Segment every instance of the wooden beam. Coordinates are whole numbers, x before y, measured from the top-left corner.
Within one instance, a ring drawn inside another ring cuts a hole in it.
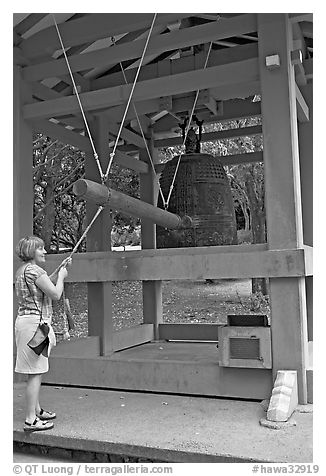
[[[311,22],[305,21],[300,24],[303,35],[307,37],[312,39],[313,37],[313,23]]]
[[[94,13],[78,19],[62,23],[59,26],[61,36],[65,47],[70,47],[89,42],[94,42],[99,39],[120,34],[139,30],[145,28],[149,28],[153,19],[153,14],[149,13],[111,13],[107,14],[103,13],[98,14]],[[28,58],[34,58],[46,53],[51,55],[59,46],[59,39],[54,25],[35,34],[21,43],[24,53]],[[156,17],[155,25],[166,24],[191,15],[186,13],[173,14],[161,13]]]
[[[305,75],[307,79],[313,79],[313,60],[312,58],[308,58],[310,59],[303,60],[303,66],[305,71]]]
[[[153,122],[150,118],[145,115],[139,116],[138,114],[138,119],[135,118],[131,120],[130,124],[132,128],[138,132],[141,132],[140,126],[144,132],[146,130],[150,127],[152,127],[153,123]],[[139,118],[139,123],[138,121]]]
[[[309,108],[297,84],[296,85],[296,93],[297,113],[298,121],[301,122],[308,122],[309,120]]]
[[[252,59],[224,65],[212,67],[187,73],[176,74],[167,78],[159,78],[138,83],[134,91],[133,98],[134,103],[146,99],[153,99],[164,95],[177,94],[199,89],[214,88],[215,94],[217,86],[224,88],[224,94],[231,94],[232,89],[232,85],[237,84],[241,77],[241,84],[245,83],[247,88],[252,84],[253,89],[259,81],[258,74],[258,64],[257,59]],[[67,97],[46,101],[36,104],[31,104],[24,106],[23,112],[26,119],[53,117],[57,115],[73,114],[79,111],[79,106],[74,96]],[[94,110],[125,103],[129,97],[131,85],[104,89],[85,93],[80,95],[81,100],[85,111]]]
[[[31,101],[31,94],[29,89],[21,78],[21,70],[19,66],[14,66],[13,73],[13,171],[13,232],[14,248],[23,236],[32,234],[33,230],[33,139],[32,135],[33,131],[31,125],[22,118],[22,105],[27,101]]]
[[[302,22],[304,21],[311,22],[313,21],[313,14],[311,13],[290,13],[289,16],[291,23]]]
[[[131,157],[124,153],[118,150],[116,150],[116,151],[113,163],[115,163],[120,166],[134,171],[138,173],[144,174],[148,173],[149,169],[149,168],[148,164],[141,160]]]
[[[85,152],[92,152],[91,144],[88,138],[82,135],[67,129],[50,121],[42,120],[40,121],[33,121],[34,130],[45,134],[51,137],[59,140],[65,144],[69,144]],[[114,163],[122,167],[130,169],[138,173],[148,173],[148,165],[144,162],[135,158],[133,158],[122,152],[117,149],[114,160]]]
[[[234,99],[223,102],[223,115],[213,116],[209,115],[205,116],[201,111],[198,118],[204,119],[204,123],[207,124],[232,120],[247,118],[254,116],[259,116],[261,112],[260,102],[253,102],[252,100],[244,99]],[[173,112],[179,112],[191,110],[194,103],[194,95],[181,98],[174,98],[172,105]],[[174,127],[178,127],[178,122],[171,117],[167,116],[154,123],[154,133],[159,133],[169,131]]]
[[[301,277],[307,275],[310,271],[306,269],[305,248],[289,250],[266,250],[266,245],[240,245],[236,246],[220,246],[212,247],[148,250],[121,252],[99,252],[75,254],[67,280],[69,282],[88,282],[124,280],[149,280],[186,279],[210,279],[235,278],[239,279],[257,277],[280,278]],[[48,255],[46,267],[48,271],[53,270],[62,260],[62,255]]]
[[[139,135],[131,131],[126,128],[123,128],[120,133],[120,137],[130,143],[137,145],[137,147],[141,148],[145,148],[144,140],[143,140],[142,136]],[[109,132],[112,133],[115,137],[118,134],[120,127],[119,125],[111,123],[108,124]]]
[[[305,123],[298,123],[299,140],[300,162],[301,194],[303,226],[303,240],[304,244],[313,246],[313,221],[314,217],[313,198],[314,185],[313,180],[314,173],[313,140],[314,125],[313,124],[313,85],[309,84],[302,88],[302,92],[309,107],[310,121]],[[313,311],[313,276],[310,276],[305,279],[306,291],[307,318],[308,338],[308,346],[310,341],[313,341],[314,326]],[[308,248],[305,252],[305,265],[307,270],[311,270],[312,275],[313,258],[312,253],[307,250],[312,248]],[[308,384],[308,402],[309,400],[309,382]]]
[[[250,136],[260,134],[262,133],[262,126],[251,126],[248,127],[218,131],[208,133],[204,133],[202,136],[201,142],[215,141],[230,138],[236,138],[246,136]],[[183,143],[182,137],[173,137],[171,138],[155,140],[154,144],[156,148],[161,147],[170,147],[175,145],[179,145]]]
[[[302,62],[302,49],[295,49],[295,50],[291,52],[291,57],[292,63],[294,67],[295,72],[295,76],[297,85],[301,86],[307,84],[307,80]]]
[[[207,56],[207,51],[203,51],[189,56],[183,56],[175,60],[166,59],[157,63],[150,64],[142,66],[138,77],[139,81],[177,74],[202,68],[205,63]],[[227,49],[217,50],[212,50],[209,57],[209,66],[215,66],[258,57],[258,48],[256,44],[247,44],[235,47],[231,50]],[[91,84],[92,90],[95,90],[108,87],[120,85],[125,83],[122,72],[115,73],[106,75],[100,78],[94,79]],[[128,83],[133,83],[136,73],[136,68],[133,68],[125,70],[126,79]]]
[[[221,100],[227,100],[235,98],[245,98],[256,94],[260,94],[260,82],[258,78],[254,80],[235,83],[229,82],[228,84],[224,84],[217,87],[212,87],[210,92],[216,99]]]
[[[44,13],[33,13],[35,14],[30,14],[26,17],[14,27],[14,32],[21,36],[29,30],[35,25],[43,19],[48,14]]]
[[[297,50],[295,49],[301,50],[303,59],[308,57],[307,47],[305,39],[302,32],[301,25],[300,23],[294,23],[293,25],[292,23],[293,39],[293,50]]]
[[[226,166],[242,164],[247,163],[254,163],[263,162],[264,160],[263,156],[263,152],[251,152],[253,153],[236,154],[232,155],[228,155],[219,157],[223,165]]]
[[[215,115],[219,114],[218,113],[218,103],[216,99],[210,95],[209,96],[208,101],[204,103],[209,110]]]
[[[139,152],[140,159],[146,161],[149,166],[149,173],[140,175],[139,197],[142,201],[155,206],[157,202],[158,186],[155,171],[151,166],[158,162],[158,156],[157,152],[154,148],[153,134],[152,127],[144,129],[147,139],[147,150],[143,149]],[[159,340],[159,324],[163,322],[162,289],[162,281],[156,280],[154,281],[142,281],[142,288],[143,314],[143,322],[153,324],[154,330],[154,339]],[[141,246],[143,250],[156,248],[156,227],[153,221],[147,218],[141,220]]]
[[[113,328],[112,299],[112,282],[94,282],[87,284],[88,320],[88,335],[100,336],[100,356],[109,355],[113,350]],[[104,209],[87,233],[86,242],[86,250],[92,252],[98,251],[107,252],[111,250],[111,241],[109,238],[112,227],[112,217],[108,209]],[[105,170],[108,161],[109,151],[107,136],[107,121],[103,118],[95,117],[92,123],[92,135],[102,170]],[[92,152],[86,153],[85,164],[85,176],[90,179],[98,179],[100,171],[94,159]],[[86,202],[86,219],[88,223],[94,215],[97,208],[93,203]]]
[[[77,72],[73,75],[78,92],[85,92],[90,90],[90,80],[86,78],[81,74]],[[69,74],[65,74],[67,75],[63,75],[62,80],[71,86],[64,90],[64,95],[76,94],[75,93],[75,92],[71,78]]]
[[[296,106],[296,86],[294,72],[289,53],[292,48],[293,37],[291,24],[287,14],[263,14],[258,14],[260,71],[262,98],[264,161],[267,233],[269,247],[278,249],[301,248],[303,244],[303,237],[298,134],[298,124]],[[307,359],[307,322],[305,280],[298,276],[285,279],[270,279],[270,298],[272,314],[271,328],[272,332],[273,373],[275,378],[277,370],[284,369],[296,370],[298,375],[298,384],[299,400],[301,404],[307,403],[306,367]],[[279,68],[271,70],[265,67],[266,56],[276,51],[282,60]]]
[[[81,113],[76,113],[76,115],[72,116],[73,115],[63,116],[59,116],[55,118],[61,124],[65,126],[69,126],[73,128],[76,132],[80,132],[84,131],[85,133],[85,124],[83,119]],[[87,112],[86,117],[88,121],[89,122],[94,119],[93,115]]]
[[[147,65],[142,68],[139,77],[139,81],[177,74],[201,68],[205,61],[206,55],[204,53],[193,56],[183,57],[177,60],[159,62],[159,68],[157,64]],[[227,54],[227,51],[222,50],[218,51],[212,51],[210,57],[210,64],[215,66],[257,57],[258,53],[257,45],[243,45],[232,49],[232,53]],[[93,90],[119,85],[124,83],[121,73],[117,73],[92,81],[91,89]],[[193,93],[190,97],[172,98],[172,112],[184,111],[192,109],[195,93]],[[137,103],[137,111],[139,115],[160,111],[160,104],[161,100],[150,100],[145,103]],[[122,117],[125,108],[122,106],[115,106],[104,112],[113,120],[117,121]],[[135,70],[125,70],[129,84],[133,82]],[[126,119],[135,118],[134,108],[130,107],[127,114]],[[197,104],[201,104],[199,97]],[[163,100],[168,96],[164,95]]]
[[[39,121],[32,121],[33,127],[36,132],[40,132],[50,137],[57,139],[61,142],[65,144],[69,144],[83,151],[90,151],[92,150],[90,142],[88,138],[82,135],[67,129],[65,127],[61,126],[49,121],[45,120]]]
[[[15,32],[15,29],[13,32],[13,44],[14,48],[19,46],[20,43],[22,39],[20,35]]]
[[[30,62],[27,58],[24,57],[22,53],[20,48],[16,46],[14,46],[13,51],[13,64],[16,65],[23,67],[23,66],[27,66]]]
[[[44,100],[54,99],[62,97],[62,95],[53,89],[47,86],[46,86],[39,82],[33,82],[29,84],[33,95],[39,99]]]
[[[159,333],[160,339],[165,340],[186,340],[199,341],[197,340],[206,341],[218,341],[218,324],[159,324]]]
[[[145,58],[153,54],[157,55],[168,50],[181,48],[197,44],[205,43],[214,40],[228,36],[233,36],[239,33],[245,33],[257,30],[255,14],[247,14],[231,19],[224,19],[198,26],[175,31],[161,35],[152,38],[147,48]],[[121,62],[129,59],[138,58],[142,55],[146,39],[141,39],[128,43],[98,50],[80,55],[74,55],[69,58],[69,63],[72,71],[80,71],[97,67],[98,66],[107,66]],[[24,79],[31,81],[39,80],[48,77],[57,77],[67,73],[67,66],[64,59],[60,59],[37,65],[33,65],[24,69],[23,74]],[[22,43],[23,54],[28,57],[24,48],[24,43]],[[69,26],[73,23],[69,21]],[[65,46],[69,46],[64,41]]]
[[[148,342],[154,340],[154,328],[153,324],[143,324],[129,328],[120,330],[113,333],[113,346],[112,350],[115,352]]]
[[[263,152],[252,152],[254,153],[234,154],[235,155],[217,156],[223,166],[237,165],[239,164],[264,162],[263,156]],[[155,170],[157,174],[161,173],[165,167],[165,163],[160,163],[155,165]]]

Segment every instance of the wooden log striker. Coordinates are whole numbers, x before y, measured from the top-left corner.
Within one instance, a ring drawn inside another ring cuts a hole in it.
[[[180,216],[161,209],[108,187],[102,184],[86,179],[80,179],[73,184],[73,191],[77,197],[103,206],[108,206],[109,208],[126,214],[135,217],[148,219],[163,227],[171,229],[188,228],[192,227],[192,218],[186,215]]]

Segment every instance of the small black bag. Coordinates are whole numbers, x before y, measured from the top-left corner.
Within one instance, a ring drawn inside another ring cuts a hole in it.
[[[50,330],[48,324],[43,322],[40,322],[33,336],[27,344],[38,356],[42,353],[47,357],[48,356],[48,352],[47,352],[49,344],[49,339],[48,335]]]
[[[42,354],[46,357],[48,357],[49,338],[48,336],[50,329],[47,323],[42,322],[42,310],[43,306],[44,294],[43,295],[41,311],[37,306],[33,295],[29,287],[27,282],[25,272],[26,268],[25,266],[24,273],[24,278],[28,289],[33,299],[35,305],[37,309],[40,313],[40,322],[33,336],[27,344],[38,356]]]

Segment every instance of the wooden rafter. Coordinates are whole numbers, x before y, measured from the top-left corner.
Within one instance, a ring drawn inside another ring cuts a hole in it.
[[[67,143],[85,152],[91,153],[92,149],[91,144],[88,138],[82,135],[67,129],[50,121],[44,120],[39,121],[33,121],[34,130],[43,133],[64,143]],[[139,173],[148,173],[148,165],[142,161],[129,156],[123,152],[117,150],[113,161],[119,165]]]
[[[149,13],[132,13],[128,14],[122,13],[99,14],[95,13],[79,19],[60,24],[60,31],[65,47],[75,46],[87,42],[92,42],[105,37],[126,33],[126,24],[129,32],[138,30],[149,27],[153,18],[153,14]],[[21,46],[25,55],[30,58],[36,57],[46,53],[54,54],[52,53],[58,49],[58,38],[55,26],[52,26],[41,31],[22,42]],[[155,24],[166,24],[191,15],[186,13],[174,14],[161,13],[157,16]]]
[[[215,122],[245,117],[256,116],[260,114],[260,103],[246,100],[238,100],[233,100],[224,102],[223,111],[223,118],[211,116],[203,116],[205,122]],[[194,92],[186,96],[172,99],[172,112],[177,113],[191,110],[194,102]],[[137,110],[138,114],[148,114],[157,112],[159,109],[159,99],[153,99],[140,102],[137,103]],[[159,132],[169,130],[178,123],[171,116],[170,118],[164,117],[154,125],[154,132]],[[115,106],[104,112],[111,117],[122,117],[123,111],[123,106]],[[135,113],[131,107],[126,117],[129,120],[135,118]]]
[[[236,138],[246,136],[250,136],[260,134],[262,133],[262,126],[251,126],[249,127],[239,128],[220,131],[216,131],[202,134],[201,142],[213,141],[231,138]],[[169,147],[182,144],[183,142],[182,138],[179,136],[169,138],[156,140],[154,142],[155,147]]]
[[[220,156],[218,157],[223,166],[227,166],[236,165],[247,163],[263,163],[263,152],[251,152],[253,153],[231,154],[233,155]],[[160,163],[155,165],[155,170],[158,175],[164,170],[165,164],[164,163]]]
[[[158,74],[163,75],[190,70],[197,68],[204,64],[207,53],[204,51],[190,57],[183,57],[177,60],[161,62],[159,71],[156,64],[148,65],[141,68],[140,79],[149,79],[157,77]],[[227,55],[227,51],[223,50],[217,51],[212,51],[210,58],[213,64],[224,64],[228,62],[242,59],[246,59],[257,56],[257,45],[245,45],[236,47],[232,51],[232,55]],[[38,82],[30,82],[33,95],[42,100],[59,98],[67,94],[68,90],[72,91],[71,86],[60,93],[54,89],[46,86]],[[106,86],[111,86],[118,85],[124,82],[122,73],[114,73],[103,78],[91,81],[91,89],[97,89]],[[173,98],[173,108],[174,112],[191,109],[193,104],[193,99],[181,98]],[[144,103],[137,103],[137,112],[141,115],[147,113],[158,111],[158,105],[156,100],[151,100]],[[120,121],[124,111],[124,106],[117,106],[109,109],[105,112],[112,121]],[[83,122],[80,117],[76,118],[69,117],[61,119],[63,123],[78,129],[83,129]],[[135,70],[125,70],[128,82],[132,82],[134,78]],[[134,109],[130,106],[127,116],[127,121],[135,117]],[[74,76],[76,79],[76,72]]]
[[[290,21],[293,23],[297,22],[310,21],[312,22],[313,16],[313,14],[311,13],[290,13],[289,16]]]
[[[201,69],[205,63],[207,55],[207,51],[202,51],[196,54],[179,58],[172,61],[168,59],[152,64],[146,65],[142,67],[139,76],[139,81],[190,71],[197,69]],[[257,45],[241,45],[228,50],[224,49],[215,51],[211,49],[208,66],[215,66],[248,59],[258,57],[258,49]],[[101,78],[93,80],[91,84],[92,90],[124,84],[123,73],[119,72],[105,76]],[[125,74],[128,82],[132,83],[136,73],[136,69],[126,69]]]
[[[141,148],[145,148],[145,145],[142,137],[135,133],[125,128],[123,128],[120,133],[120,137],[128,142],[129,142],[136,145]],[[119,131],[119,126],[116,124],[109,123],[108,126],[109,132],[115,136],[117,136],[117,135]]]
[[[299,122],[308,122],[309,120],[309,107],[308,107],[304,98],[298,86],[296,84],[296,94],[297,114]]]
[[[21,36],[24,34],[40,21],[48,14],[45,13],[32,13],[34,14],[30,14],[15,26],[14,29],[15,33]]]
[[[157,36],[152,38],[148,46],[145,57],[154,54],[159,54],[168,50],[181,48],[192,45],[222,39],[226,36],[255,31],[256,27],[256,17],[253,13],[232,19],[222,20],[194,27]],[[78,71],[105,65],[115,64],[119,62],[134,58],[141,57],[146,39],[142,39],[114,47],[109,49],[105,48],[81,55],[72,55],[69,60],[72,71]],[[56,77],[66,73],[66,64],[64,60],[60,59],[37,65],[26,67],[23,72],[23,78],[30,81],[43,79],[46,77]]]
[[[313,23],[305,21],[300,24],[302,32],[304,36],[309,38],[313,38]]]
[[[159,78],[152,80],[139,82],[134,92],[133,100],[136,102],[142,100],[156,98],[165,95],[178,94],[199,89],[212,88],[218,96],[217,87],[224,87],[225,91],[230,91],[234,85],[239,83],[239,78],[241,78],[241,83],[245,83],[247,88],[253,83],[253,88],[257,88],[256,82],[259,82],[258,71],[258,64],[257,59],[252,59],[224,65],[217,66],[195,71],[173,75],[167,78]],[[50,117],[54,117],[58,115],[71,114],[78,112],[78,104],[75,97],[70,96],[66,97],[42,102],[43,103],[25,105],[23,109],[23,114],[26,119]],[[109,88],[81,94],[81,99],[86,111],[104,108],[125,103],[130,93],[131,85]]]

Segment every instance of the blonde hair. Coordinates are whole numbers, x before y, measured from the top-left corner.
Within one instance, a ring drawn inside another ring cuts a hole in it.
[[[44,241],[40,238],[36,236],[26,236],[20,240],[16,247],[16,253],[21,260],[25,262],[32,260],[35,256],[35,252],[37,248],[41,248],[44,247]]]

